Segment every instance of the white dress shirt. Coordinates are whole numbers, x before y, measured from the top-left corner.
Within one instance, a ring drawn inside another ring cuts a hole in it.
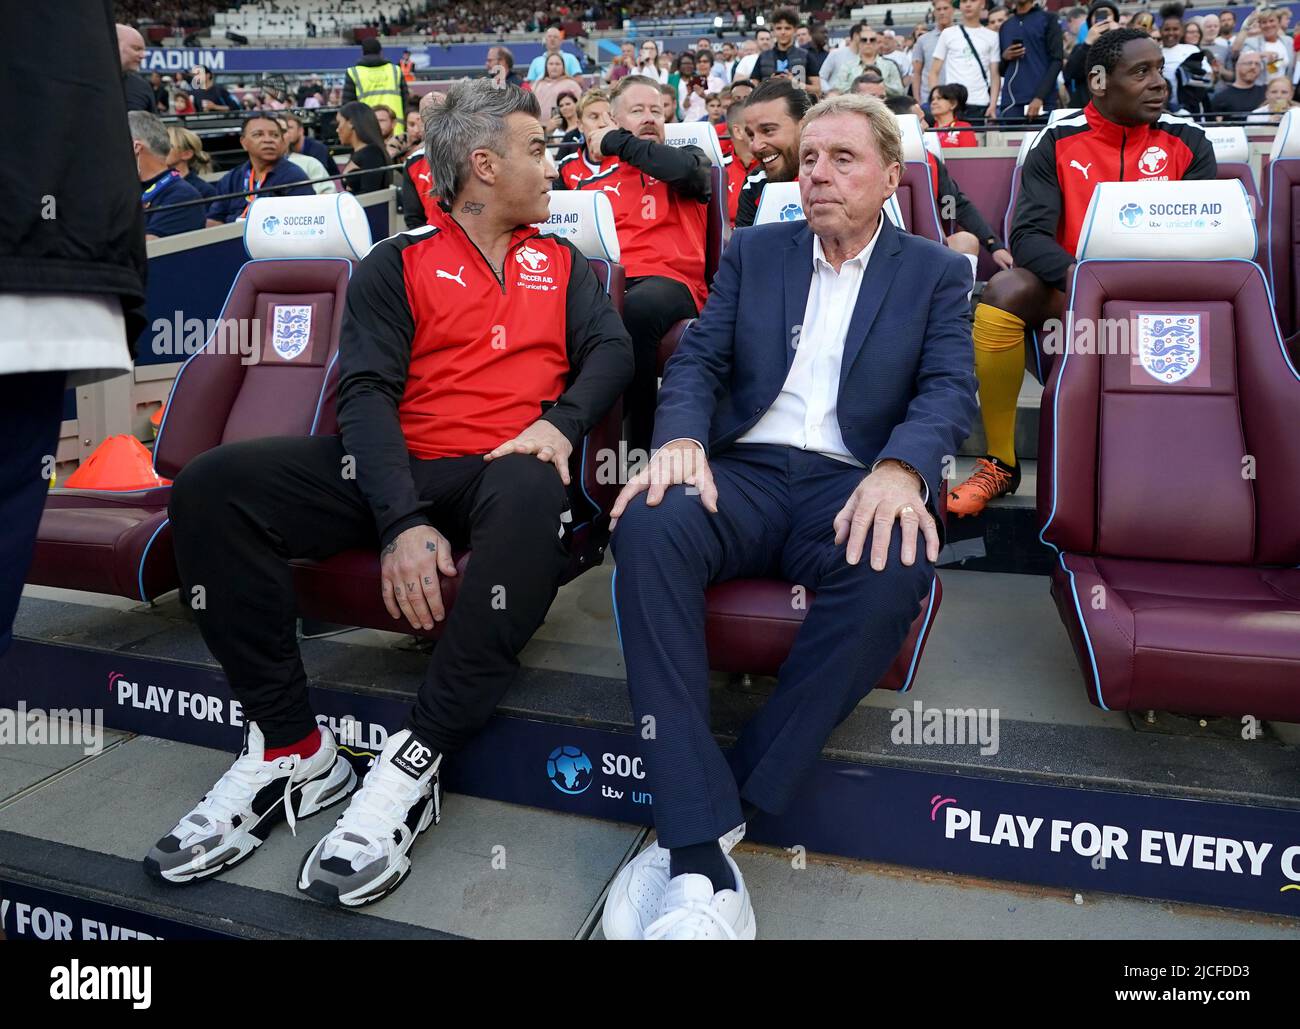
[[[819,236],[813,235],[813,274],[794,357],[779,396],[749,431],[737,439],[735,443],[781,445],[814,452],[859,468],[867,467],[850,453],[841,433],[837,412],[840,376],[846,339],[866,270],[886,217],[882,211],[874,235],[859,253],[842,264],[838,274],[826,258]],[[921,479],[922,502],[928,502],[929,485]]]
[[[865,270],[878,239],[884,218],[883,211],[875,232],[863,250],[842,264],[838,274],[825,257],[820,238],[814,234],[813,253],[813,275],[794,356],[781,393],[760,420],[736,442],[783,445],[815,452],[858,467],[865,467],[850,453],[842,437],[837,416],[839,384],[846,335],[857,301]]]

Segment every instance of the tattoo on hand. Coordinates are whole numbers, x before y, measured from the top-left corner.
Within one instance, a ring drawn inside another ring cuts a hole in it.
[[[416,592],[416,582],[408,583],[406,589],[412,593]]]
[[[437,548],[437,544],[436,541],[431,540],[426,542],[426,549],[431,552],[436,552]]]
[[[396,541],[395,540],[382,549],[382,556],[387,556],[392,554],[396,548]]]
[[[467,202],[463,204],[462,213],[477,215],[482,214],[485,206],[484,202]]]

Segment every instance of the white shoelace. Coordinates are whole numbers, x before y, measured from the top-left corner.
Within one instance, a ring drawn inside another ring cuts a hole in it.
[[[409,810],[420,798],[421,790],[410,778],[382,764],[377,764],[370,771],[332,832],[322,852],[322,858],[338,856],[359,868],[358,858],[364,859],[360,865],[384,856],[384,840],[390,840],[398,825],[404,825]],[[366,842],[360,843],[342,837],[349,832]]]
[[[660,917],[646,929],[645,940],[670,939],[699,939],[707,936],[710,928],[716,926],[729,941],[738,939],[735,929],[717,910],[712,904],[701,901],[689,901]]]
[[[195,809],[182,819],[182,825],[188,824],[197,832],[208,834],[212,827],[205,828],[194,821],[194,815],[203,815],[214,825],[221,823],[230,824],[237,815],[246,813],[252,801],[261,788],[272,780],[275,772],[288,769],[282,801],[292,833],[296,836],[296,821],[291,798],[294,776],[301,760],[297,753],[270,763],[248,754],[242,754],[219,780]]]

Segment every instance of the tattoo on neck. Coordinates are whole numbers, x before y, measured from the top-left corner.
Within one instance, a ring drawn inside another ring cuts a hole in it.
[[[462,213],[473,215],[478,215],[482,214],[485,206],[484,202],[470,202],[466,201],[462,208]]]

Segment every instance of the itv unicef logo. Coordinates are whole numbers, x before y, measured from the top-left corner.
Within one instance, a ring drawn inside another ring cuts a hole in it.
[[[586,791],[592,783],[594,768],[590,759],[581,749],[567,745],[556,747],[550,754],[546,766],[547,774],[553,786],[561,792],[570,795],[577,795]]]
[[[792,221],[801,220],[805,217],[800,203],[790,203],[783,206],[780,210],[778,215],[779,221]]]
[[[278,229],[280,224],[278,217],[271,215],[265,218],[261,223],[261,227],[264,234],[270,236],[274,235]]]
[[[1123,205],[1118,212],[1118,217],[1122,225],[1127,228],[1135,228],[1139,226],[1144,215],[1144,210],[1142,206],[1136,203],[1129,202]]]

